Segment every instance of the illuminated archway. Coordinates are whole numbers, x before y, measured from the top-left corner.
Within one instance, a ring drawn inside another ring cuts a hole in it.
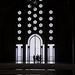
[[[38,63],[44,63],[45,61],[45,48],[44,47],[46,46],[44,46],[42,38],[37,34],[34,34],[30,36],[26,45],[26,63],[30,63],[30,64],[34,63],[34,60],[33,56],[37,57],[35,56],[38,56],[36,55],[41,56],[41,61],[39,62]],[[37,62],[36,60],[35,62],[36,64]]]

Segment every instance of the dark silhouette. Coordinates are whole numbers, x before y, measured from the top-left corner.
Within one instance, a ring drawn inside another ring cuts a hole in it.
[[[36,60],[38,63],[40,61],[41,64],[41,58],[42,60],[41,55],[39,57],[38,53],[35,57],[35,55],[33,55],[34,64]]]
[[[33,57],[34,62],[35,64],[35,54]]]
[[[42,59],[40,54],[40,62],[41,64],[41,59]]]
[[[36,60],[39,61],[40,61],[40,58],[38,54],[37,53]]]

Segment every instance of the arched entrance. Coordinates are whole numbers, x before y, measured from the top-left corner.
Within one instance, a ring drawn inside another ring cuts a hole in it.
[[[43,64],[45,61],[45,44],[44,46],[43,41],[41,37],[37,34],[34,34],[30,36],[26,45],[26,63],[30,63],[31,64],[35,63],[39,63]]]

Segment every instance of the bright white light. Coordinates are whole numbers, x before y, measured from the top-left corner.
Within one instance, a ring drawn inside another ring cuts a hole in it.
[[[51,36],[50,35],[49,40],[53,40],[53,37]]]
[[[37,14],[33,14],[33,17],[36,18],[37,16]]]
[[[23,31],[19,30],[17,32],[18,34],[22,34],[20,33]]]
[[[16,44],[17,48],[16,49],[16,63],[19,64],[23,63],[23,49],[22,48],[23,44]]]
[[[35,7],[34,6],[33,11],[37,11],[37,8]]]
[[[20,35],[19,37],[16,38],[20,41],[21,39]]]
[[[28,27],[30,28],[32,26],[29,22]]]
[[[43,27],[43,24],[41,23],[40,22],[39,27]]]
[[[33,7],[29,4],[28,7],[29,8]]]
[[[41,17],[39,17],[39,21],[42,21],[44,19]]]
[[[49,27],[53,27],[53,24],[51,23],[50,22]]]
[[[37,29],[37,27],[33,27],[33,30],[36,31]]]
[[[45,46],[44,46],[42,38],[37,34],[34,34],[30,36],[28,40],[28,44],[26,44],[26,63],[34,64],[34,61],[33,57],[34,55],[37,56],[37,54],[43,56],[42,57],[41,65],[42,64],[46,63],[44,62],[45,58],[45,52],[44,54],[45,50]],[[35,61],[35,64],[40,63],[40,62]],[[31,51],[28,51],[28,46],[30,47],[29,50]],[[42,52],[42,55],[41,55],[40,48]],[[42,49],[41,47],[42,45]],[[30,59],[29,57],[30,55]],[[29,60],[31,61],[28,61]]]
[[[37,21],[35,20],[34,19],[33,24],[37,24]]]
[[[32,12],[29,10],[27,13],[30,15]]]
[[[21,15],[23,13],[20,11],[18,11],[18,15]]]
[[[44,0],[40,0],[38,1],[42,1]]]
[[[22,25],[20,23],[16,26],[21,27]]]
[[[41,4],[39,4],[39,8],[42,8],[44,6]]]
[[[20,17],[19,16],[18,21],[21,21],[23,19]]]
[[[52,34],[53,32],[53,30],[49,30],[49,33]]]
[[[49,17],[49,20],[52,21],[53,19],[53,17]]]
[[[39,30],[39,34],[42,34],[44,32],[41,30]]]
[[[53,14],[53,10],[51,10],[50,9],[49,14]]]
[[[27,34],[31,34],[32,31],[30,30],[26,31],[29,33]]]
[[[43,14],[43,11],[41,10],[40,9],[39,14]]]
[[[32,18],[30,17],[28,17],[28,21],[31,21]]]
[[[49,48],[48,49],[48,63],[51,64],[55,64],[55,48],[52,48],[56,45],[54,44],[48,44]]]

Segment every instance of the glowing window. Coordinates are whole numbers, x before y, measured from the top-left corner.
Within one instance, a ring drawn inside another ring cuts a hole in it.
[[[40,22],[39,27],[43,27],[43,24],[41,23]]]
[[[32,25],[29,23],[27,26],[30,28]]]
[[[37,27],[33,27],[33,30],[36,31],[37,29]]]
[[[21,27],[22,25],[20,23],[16,26]]]
[[[39,21],[42,21],[44,19],[41,17],[39,17]]]
[[[43,11],[41,10],[40,9],[39,14],[43,14]]]
[[[27,34],[31,34],[32,31],[30,30],[26,31],[29,33]]]
[[[51,36],[50,35],[49,40],[53,40],[53,37]]]
[[[37,8],[35,7],[34,6],[33,11],[37,11]]]
[[[49,27],[53,27],[53,23],[51,23],[50,22]]]
[[[18,34],[22,34],[20,33],[23,31],[19,30],[17,32]]]
[[[53,17],[49,17],[49,20],[52,21],[53,19]]]
[[[39,4],[39,8],[42,8],[44,6],[41,4]]]
[[[49,30],[49,33],[52,34],[53,32],[53,30]]]
[[[20,35],[19,37],[16,38],[20,41],[21,39]]]
[[[28,8],[31,8],[32,7],[30,3],[28,6]]]
[[[29,10],[27,13],[30,15],[32,12]]]
[[[18,11],[18,15],[21,15],[23,13],[20,11]]]
[[[33,19],[30,17],[28,17],[28,21],[31,21]]]
[[[53,14],[53,11],[51,10],[50,9],[49,14]]]
[[[33,17],[36,18],[37,16],[37,14],[33,14]]]
[[[33,24],[37,24],[37,21],[35,20],[34,19]]]
[[[41,30],[39,30],[39,34],[42,34],[44,32]]]
[[[23,19],[20,17],[19,16],[18,21],[21,21]]]

